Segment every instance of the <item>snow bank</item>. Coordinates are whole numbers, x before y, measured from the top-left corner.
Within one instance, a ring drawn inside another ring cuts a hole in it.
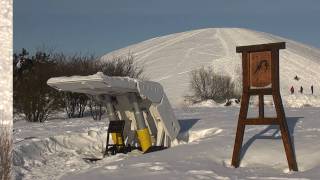
[[[290,107],[298,108],[303,107],[320,107],[320,96],[313,95],[309,95],[298,94],[294,95],[290,95],[284,96],[284,101],[285,106]]]
[[[35,167],[39,167],[49,165],[50,167],[50,163],[53,159],[61,162],[63,160],[67,164],[79,164],[80,168],[82,163],[81,162],[83,157],[103,157],[104,147],[105,147],[107,132],[98,132],[92,129],[85,133],[75,133],[67,135],[59,135],[46,138],[42,139],[35,138],[25,139],[23,143],[16,144],[14,150],[13,163],[17,172],[17,176],[24,174],[28,176],[29,172]],[[30,179],[35,178],[31,175]]]
[[[88,157],[99,158],[103,158],[103,154],[105,146],[107,134],[106,132],[99,131],[91,128],[87,133],[75,133],[64,135],[59,135],[41,139],[35,138],[23,139],[25,140],[14,147],[14,159],[15,173],[17,178],[31,179],[44,178],[42,177],[57,179],[66,172],[72,172],[91,168],[92,165],[82,159]],[[204,138],[219,134],[223,130],[216,128],[208,128],[210,129],[198,130],[185,132],[180,136],[185,138],[174,142],[172,146],[194,142],[196,142]],[[128,156],[123,154],[119,154],[116,156],[104,158],[100,163],[100,164],[109,164],[108,163],[121,160]],[[114,170],[118,168],[117,166],[105,166],[106,169],[110,170]],[[157,170],[161,167],[155,167],[151,170]],[[45,174],[40,173],[42,170]]]
[[[192,130],[184,132],[181,132],[177,138],[172,143],[172,147],[183,144],[185,144],[199,141],[202,139],[209,137],[211,137],[218,134],[222,132],[223,130],[218,128],[212,127],[214,128],[210,128],[198,130]]]
[[[198,103],[193,104],[189,104],[190,107],[223,107],[232,106],[239,107],[240,105],[237,99],[232,99],[228,102],[231,103],[227,105],[227,101],[226,101],[222,103],[218,103],[213,100],[209,99],[209,100],[202,101]]]
[[[278,179],[293,178],[318,179],[320,170],[319,141],[320,134],[319,113],[319,108],[310,107],[302,108],[286,108],[286,113],[289,129],[291,133],[300,172],[296,173],[288,172],[288,167],[279,129],[274,126],[248,126],[244,137],[241,167],[236,169],[229,166],[232,153],[239,108],[226,108],[222,107],[210,108],[194,108],[176,109],[175,112],[182,129],[178,139],[173,143],[174,147],[165,150],[142,155],[138,152],[134,152],[107,157],[94,163],[82,160],[83,156],[98,156],[102,154],[106,136],[105,129],[85,129],[89,124],[81,123],[77,119],[67,120],[65,126],[71,123],[73,129],[82,129],[85,133],[68,133],[60,135],[52,135],[51,131],[55,131],[54,126],[62,127],[60,122],[55,121],[45,126],[53,128],[43,128],[38,124],[33,124],[31,129],[19,127],[14,127],[22,131],[14,136],[27,137],[22,141],[16,139],[14,164],[23,179],[64,179],[71,180],[104,179],[141,179],[142,175],[146,179],[150,178],[154,180],[167,179],[218,179],[253,179],[257,177],[266,177],[260,179]],[[32,138],[29,133],[33,129],[39,132]],[[271,107],[266,107],[265,112],[273,111]]]
[[[320,107],[320,96],[307,94],[308,95],[302,94],[296,94],[292,95],[286,95],[282,96],[283,104],[286,107],[298,108],[305,107]],[[212,100],[208,100],[197,103],[187,105],[190,107],[212,107],[210,108],[219,107],[229,107],[225,105],[227,102],[222,103],[218,103]],[[271,97],[266,96],[265,101],[265,106],[274,106],[272,97],[270,96]],[[250,100],[250,104],[251,106],[258,107],[258,98],[253,96]],[[231,99],[231,104],[228,106],[239,107],[240,107],[240,103],[236,103],[236,99]]]

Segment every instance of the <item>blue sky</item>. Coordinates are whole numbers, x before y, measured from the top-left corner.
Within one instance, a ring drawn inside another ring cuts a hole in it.
[[[17,51],[24,47],[32,51],[43,46],[59,52],[72,53],[94,53],[97,55],[102,55],[113,50],[146,40],[153,37],[195,29],[214,27],[242,27],[274,34],[305,43],[320,49],[320,0],[220,0],[138,0],[14,0],[14,50]]]

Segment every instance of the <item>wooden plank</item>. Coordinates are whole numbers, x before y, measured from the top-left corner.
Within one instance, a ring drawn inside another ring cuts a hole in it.
[[[271,51],[263,51],[261,52],[252,52],[249,54],[249,58],[250,70],[249,68],[250,76],[250,87],[263,88],[268,87],[266,86],[271,86]]]
[[[279,120],[276,118],[249,118],[245,120],[244,119],[244,124],[247,125],[275,125],[279,124]]]
[[[285,150],[286,156],[288,163],[289,169],[294,171],[298,171],[298,168],[296,160],[295,155],[293,148],[291,137],[289,132],[288,127],[286,120],[282,102],[281,98],[280,93],[278,93],[273,95],[274,102],[277,114],[277,116],[279,119],[281,135]]]
[[[264,118],[264,95],[260,94],[259,95],[259,117],[260,119]]]
[[[272,88],[265,88],[263,89],[249,89],[249,94],[252,95],[257,95],[261,94],[266,95],[272,95]]]
[[[240,161],[240,157],[243,140],[244,133],[245,129],[245,125],[243,122],[246,118],[248,110],[249,98],[251,98],[246,93],[242,95],[241,105],[240,110],[238,122],[236,134],[234,145],[233,153],[232,156],[232,160],[231,165],[235,167],[239,167]]]
[[[242,54],[242,66],[243,72],[242,70],[243,74],[243,94],[248,93],[248,92],[250,88],[249,89],[250,76],[249,71],[248,73],[250,67],[248,66],[251,64],[249,64],[247,59],[249,58],[249,54],[245,52],[243,53]]]
[[[272,63],[271,67],[272,75],[272,86],[273,94],[275,94],[279,92],[280,92],[280,88],[278,87],[280,87],[279,83],[280,85],[279,76],[279,50],[273,50],[272,53]]]
[[[285,49],[286,45],[285,46],[285,42],[278,42],[276,43],[262,44],[254,45],[242,46],[238,46],[236,47],[236,51],[237,53],[244,52],[253,52],[266,51],[270,51],[274,49]]]

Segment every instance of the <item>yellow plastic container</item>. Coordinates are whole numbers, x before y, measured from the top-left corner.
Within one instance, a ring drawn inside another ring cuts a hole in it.
[[[152,145],[151,140],[151,139],[148,128],[144,128],[144,129],[137,130],[137,133],[140,144],[143,152],[147,151]]]
[[[121,134],[119,133],[111,133],[113,142],[115,143],[113,144],[119,145],[123,145],[123,140],[122,142]]]

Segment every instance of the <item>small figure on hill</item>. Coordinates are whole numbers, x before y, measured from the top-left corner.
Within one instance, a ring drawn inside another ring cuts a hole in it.
[[[298,81],[301,79],[297,76],[297,75],[293,78]]]
[[[294,87],[292,85],[290,89],[291,94],[294,94]]]
[[[311,86],[311,94],[313,94],[314,90],[314,88],[312,84]]]
[[[303,92],[303,87],[301,85],[300,90],[301,95]]]

